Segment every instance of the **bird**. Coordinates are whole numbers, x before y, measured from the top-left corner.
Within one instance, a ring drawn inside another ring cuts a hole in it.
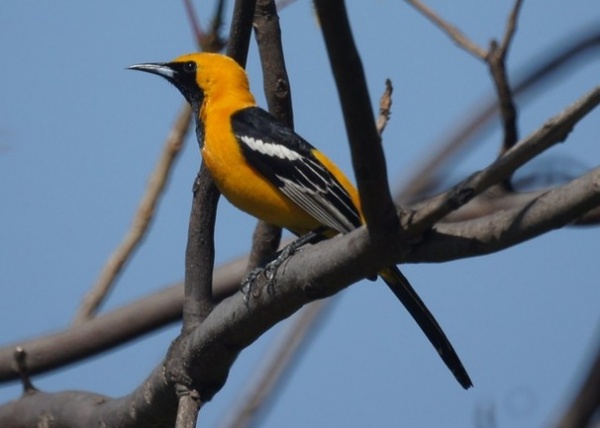
[[[293,130],[282,124],[267,111],[258,106],[250,90],[249,79],[244,69],[234,60],[226,55],[202,52],[182,55],[169,62],[133,64],[127,68],[161,76],[175,86],[191,106],[196,120],[196,135],[204,162],[221,194],[239,209],[263,221],[289,230],[299,237],[315,234],[325,239],[335,235],[348,233],[364,224],[358,191],[337,165]],[[378,273],[417,323],[462,387],[466,389],[474,386],[459,357],[437,321],[397,266],[391,266]]]

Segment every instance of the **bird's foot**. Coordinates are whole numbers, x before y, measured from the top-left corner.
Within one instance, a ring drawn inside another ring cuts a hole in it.
[[[244,300],[247,304],[251,296],[255,297],[260,293],[260,289],[255,291],[254,283],[261,274],[265,276],[267,291],[269,294],[273,293],[276,282],[276,275],[278,270],[284,262],[292,256],[305,245],[316,240],[320,239],[320,235],[321,229],[307,233],[284,247],[273,260],[269,262],[263,267],[258,267],[252,270],[245,278],[242,282],[241,290],[244,295]]]

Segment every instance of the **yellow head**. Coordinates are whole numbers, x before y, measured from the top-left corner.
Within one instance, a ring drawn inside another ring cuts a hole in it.
[[[232,59],[224,55],[209,53],[193,53],[180,56],[169,63],[148,63],[132,65],[128,68],[148,72],[162,76],[175,85],[198,114],[206,104],[218,104],[236,102],[238,108],[255,105],[254,99],[249,90],[248,78],[243,68]]]

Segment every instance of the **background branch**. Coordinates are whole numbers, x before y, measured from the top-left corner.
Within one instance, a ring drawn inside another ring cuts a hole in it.
[[[121,243],[110,257],[93,287],[86,295],[75,317],[74,322],[79,323],[83,322],[94,316],[114,285],[118,276],[146,235],[155,213],[160,197],[163,193],[174,164],[185,140],[192,117],[191,110],[187,104],[182,109],[165,142],[162,154],[149,180],[148,186],[143,196],[138,209],[135,215],[130,229]]]
[[[411,232],[419,234],[424,232],[451,212],[464,205],[474,197],[500,181],[511,174],[518,168],[556,143],[564,141],[575,125],[580,120],[600,103],[600,87],[597,87],[570,106],[562,113],[550,119],[540,128],[511,149],[484,170],[473,175],[445,193],[426,202],[415,214],[410,216]]]
[[[406,2],[412,6],[431,21],[436,26],[444,32],[461,48],[479,59],[485,60],[487,53],[484,49],[480,47],[466,36],[455,26],[449,23],[443,19],[435,12],[420,1],[418,0],[406,0]]]

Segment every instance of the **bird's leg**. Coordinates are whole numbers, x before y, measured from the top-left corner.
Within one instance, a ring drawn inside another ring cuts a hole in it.
[[[323,239],[322,233],[327,229],[319,228],[303,235],[286,246],[278,253],[274,259],[269,262],[263,267],[258,267],[252,270],[245,278],[242,282],[241,291],[245,296],[246,303],[252,293],[252,285],[261,273],[264,274],[267,280],[267,288],[268,292],[272,291],[275,284],[274,278],[280,266],[303,246],[310,243],[315,243]]]

